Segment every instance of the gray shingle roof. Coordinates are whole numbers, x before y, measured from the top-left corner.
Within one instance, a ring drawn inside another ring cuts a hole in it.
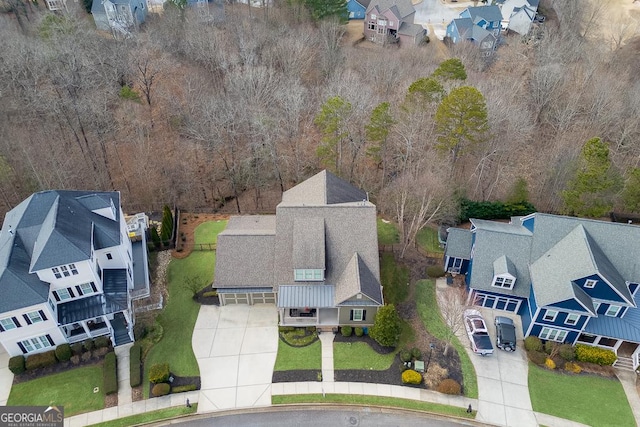
[[[356,252],[353,256],[349,263],[342,273],[336,284],[335,305],[338,305],[353,297],[360,293],[366,296],[374,302],[378,304],[382,304],[382,289],[379,281],[371,272]]]
[[[495,21],[500,22],[502,19],[502,15],[499,7],[495,5],[489,5],[491,6],[486,6],[468,7],[466,10],[468,11],[473,22],[477,24],[481,18],[486,21],[495,22]]]
[[[322,308],[334,307],[334,286],[330,285],[316,284],[318,285],[284,285],[279,287],[277,307],[286,307],[301,308],[305,307]]]
[[[420,25],[407,22],[403,22],[398,30],[398,34],[403,35],[414,37],[425,32],[425,29]]]
[[[237,216],[230,219],[225,230],[218,235],[214,286],[220,288],[229,287],[256,288],[273,286],[273,265],[275,234],[275,216]],[[290,275],[293,277],[293,270]]]
[[[312,206],[320,206],[347,203],[360,203],[367,198],[367,193],[357,188],[326,170],[315,175],[283,193],[281,205]]]
[[[323,218],[309,218],[301,219],[294,219],[293,244],[294,250],[293,269],[325,269],[325,227]]]
[[[399,19],[404,19],[415,12],[415,9],[412,4],[410,0],[371,0],[367,8],[366,13],[368,14],[372,9],[377,8],[379,13],[383,13],[390,9]],[[413,19],[410,20],[413,22]]]
[[[447,240],[445,250],[445,256],[469,260],[471,256],[472,240],[472,234],[469,230],[458,228],[449,228],[447,231]]]
[[[0,237],[0,313],[40,303],[47,301],[49,285],[39,280],[36,274],[28,274],[35,271],[85,260],[91,256],[92,228],[93,232],[94,247],[101,248],[120,245],[119,209],[120,205],[120,195],[116,192],[101,192],[52,190],[33,194],[6,214]],[[116,221],[91,211],[111,207],[111,200],[116,208]]]
[[[517,271],[513,263],[506,255],[502,255],[494,261],[493,266],[494,275],[510,274],[515,277],[517,273]]]

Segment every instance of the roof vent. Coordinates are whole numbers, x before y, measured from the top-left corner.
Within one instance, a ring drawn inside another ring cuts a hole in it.
[[[9,225],[9,231],[8,229],[9,234],[13,235],[14,233],[12,229],[12,227],[13,226]]]

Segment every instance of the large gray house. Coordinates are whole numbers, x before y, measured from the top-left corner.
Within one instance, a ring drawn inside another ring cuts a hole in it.
[[[367,194],[329,172],[323,171],[283,193],[282,201],[277,207],[275,215],[231,217],[226,229],[218,235],[215,283],[222,305],[237,304],[276,303],[279,310],[281,325],[312,326],[332,328],[342,325],[366,326],[372,324],[378,307],[383,304],[382,288],[380,282],[377,236],[376,207],[367,200]]]

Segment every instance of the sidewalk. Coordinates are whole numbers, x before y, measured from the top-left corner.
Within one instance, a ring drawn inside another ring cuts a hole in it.
[[[132,403],[132,389],[130,385],[130,348],[134,345],[131,343],[117,347],[116,347],[114,351],[116,355],[117,363],[118,393],[118,404],[121,405]]]

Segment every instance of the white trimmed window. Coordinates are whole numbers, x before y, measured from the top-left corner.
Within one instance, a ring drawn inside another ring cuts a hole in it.
[[[597,312],[601,304],[600,302],[593,302],[594,309],[597,314]]]
[[[362,309],[353,309],[352,312],[352,319],[350,320],[357,321],[363,321],[364,319],[363,312],[365,311]]]
[[[94,290],[92,286],[92,283],[85,283],[78,285],[80,295],[85,295],[94,293]]]
[[[589,279],[588,278],[585,282],[584,287],[586,288],[590,288],[590,289],[594,288],[597,283],[597,280]]]
[[[52,347],[53,345],[49,340],[48,336],[42,336],[33,338],[22,341],[19,343],[22,348],[24,353],[29,353],[45,348]]]
[[[544,315],[543,318],[544,321],[552,322],[555,321],[556,318],[558,314],[558,312],[553,310],[546,310]]]
[[[62,273],[65,277],[69,277],[71,274],[68,269],[67,266],[61,266],[60,269]]]
[[[294,269],[294,281],[324,281],[324,270],[320,269]]]
[[[62,288],[64,289],[61,289],[54,291],[55,293],[58,297],[57,299],[60,301],[65,301],[63,300],[71,299],[72,297],[68,289],[66,288]]]
[[[17,319],[13,317],[9,317],[9,318],[0,319],[0,327],[1,325],[3,331],[11,330],[20,327],[20,325],[17,321]]]
[[[622,308],[621,306],[614,305],[610,305],[605,313],[606,316],[615,317],[616,317]]]
[[[567,335],[567,331],[561,330],[545,327],[543,327],[539,335],[539,339],[548,340],[560,342],[563,342]]]
[[[510,277],[497,276],[496,278],[495,276],[492,286],[500,288],[508,289],[512,289],[514,284],[514,279]]]
[[[42,322],[46,320],[46,317],[44,317],[44,313],[42,313],[39,311],[32,311],[34,312],[30,312],[25,315],[28,320],[27,324],[28,323],[30,324]]]
[[[60,272],[60,269],[56,267],[52,268],[53,275],[58,279],[60,279],[62,276]]]
[[[75,265],[76,264],[69,264],[69,268],[71,272],[72,275],[78,275],[78,271]]]
[[[569,325],[573,325],[572,326],[577,324],[580,318],[580,316],[576,314],[570,313],[569,313],[566,318],[565,320],[565,324]]]

